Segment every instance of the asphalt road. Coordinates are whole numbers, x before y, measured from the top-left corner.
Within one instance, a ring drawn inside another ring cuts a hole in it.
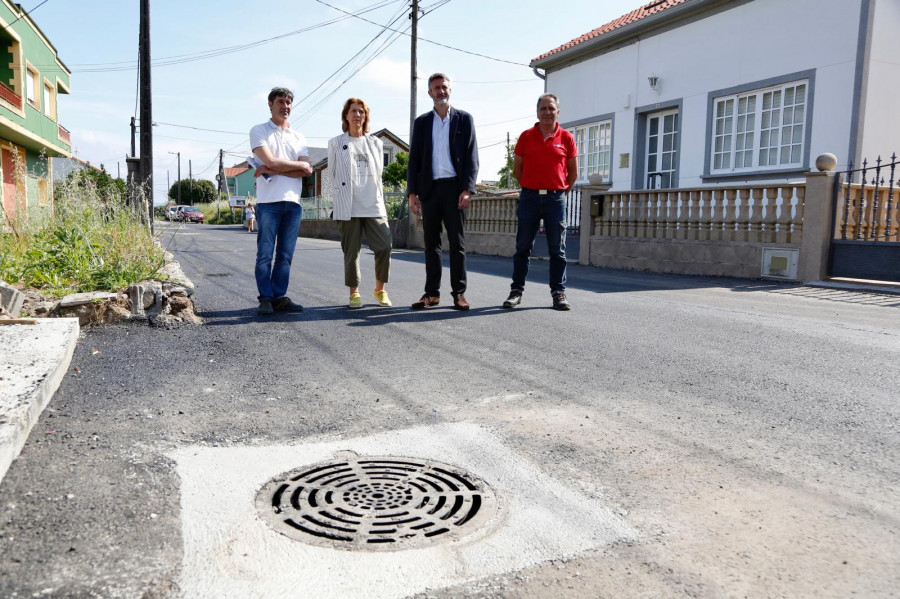
[[[363,310],[347,309],[340,248],[335,241],[299,240],[289,295],[306,307],[302,314],[257,318],[252,267],[256,237],[236,227],[185,225],[164,228],[163,239],[197,286],[196,301],[205,325],[162,328],[133,323],[88,329],[79,344],[69,373],[0,486],[0,597],[122,597],[144,599],[207,595],[191,586],[189,563],[205,563],[222,578],[242,578],[217,561],[236,557],[186,555],[203,526],[187,525],[187,511],[205,508],[213,531],[220,489],[207,488],[201,502],[181,494],[192,488],[180,458],[215,451],[238,460],[245,449],[265,463],[267,448],[425,431],[473,425],[523,465],[611,515],[635,534],[585,549],[550,548],[526,568],[456,571],[447,587],[410,585],[408,595],[427,597],[896,597],[900,582],[900,296],[829,290],[767,282],[658,275],[570,266],[568,314],[551,310],[546,261],[534,261],[522,307],[511,312],[499,308],[509,288],[510,259],[469,256],[469,313],[445,307],[415,313],[407,307],[420,296],[425,273],[421,252],[396,251],[388,289],[396,307],[379,309],[371,298],[373,255],[363,253]],[[353,562],[340,562],[329,574],[335,585],[354,575]],[[520,501],[497,494],[510,522]],[[452,442],[435,438],[434,447],[452,456]],[[308,596],[301,584],[279,596]],[[427,441],[406,454],[428,454]],[[361,596],[382,596],[375,587]]]

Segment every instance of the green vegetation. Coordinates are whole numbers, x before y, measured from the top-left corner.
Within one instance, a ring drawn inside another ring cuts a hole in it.
[[[45,209],[29,211],[27,219],[3,213],[5,227],[0,234],[0,278],[8,283],[38,289],[47,296],[60,297],[69,293],[122,289],[133,283],[152,277],[164,263],[163,250],[154,244],[146,225],[125,202],[124,183],[102,171],[87,169],[70,173],[67,179],[55,186],[53,204]]]
[[[218,195],[216,185],[210,180],[183,180],[177,181],[169,188],[168,197],[171,201],[184,205],[200,206],[201,204],[214,203]],[[181,187],[181,198],[179,203],[178,196],[178,192],[179,184]]]
[[[196,205],[204,214],[204,224],[241,224],[243,221],[243,210],[235,210],[233,217],[231,210],[227,201],[221,201],[217,204],[213,202]]]
[[[506,163],[497,174],[500,175],[499,186],[502,189],[514,189],[519,187],[519,182],[513,175],[515,141],[507,146],[507,159]]]
[[[384,185],[391,187],[405,187],[406,183],[409,153],[400,151],[397,155],[395,161],[385,167],[383,172],[382,179]]]

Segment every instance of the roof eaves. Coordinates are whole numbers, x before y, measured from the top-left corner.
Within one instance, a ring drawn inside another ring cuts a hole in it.
[[[685,2],[673,6],[612,30],[608,32],[566,48],[542,58],[532,60],[530,64],[531,68],[540,68],[545,69],[587,55],[593,55],[601,53],[605,48],[618,44],[645,31],[656,28],[665,23],[682,17],[708,4],[722,3],[722,0],[685,0]]]

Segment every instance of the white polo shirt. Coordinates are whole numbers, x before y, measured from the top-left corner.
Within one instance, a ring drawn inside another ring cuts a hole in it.
[[[310,155],[305,136],[289,127],[283,130],[270,119],[265,123],[253,127],[250,132],[250,139],[251,151],[255,148],[265,146],[277,158],[288,160],[296,160]],[[302,178],[298,178],[279,175],[272,175],[268,182],[262,177],[257,177],[257,203],[268,203],[286,201],[300,203],[302,187]]]

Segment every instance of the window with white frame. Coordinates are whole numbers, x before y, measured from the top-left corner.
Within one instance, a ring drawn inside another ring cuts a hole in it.
[[[749,171],[770,170],[802,166],[804,153],[806,112],[808,97],[808,81],[802,80],[767,88],[714,98],[710,172],[714,174]]]
[[[45,115],[51,119],[55,119],[55,106],[53,88],[49,83],[45,81],[43,89],[43,110]]]
[[[604,180],[610,181],[611,139],[612,120],[607,120],[576,126],[569,129],[574,136],[578,155],[577,161],[578,167],[578,181],[587,181],[589,175],[596,174],[602,176]]]
[[[37,107],[37,93],[40,88],[39,79],[39,74],[29,66],[25,71],[26,94],[26,101],[33,106]]]

